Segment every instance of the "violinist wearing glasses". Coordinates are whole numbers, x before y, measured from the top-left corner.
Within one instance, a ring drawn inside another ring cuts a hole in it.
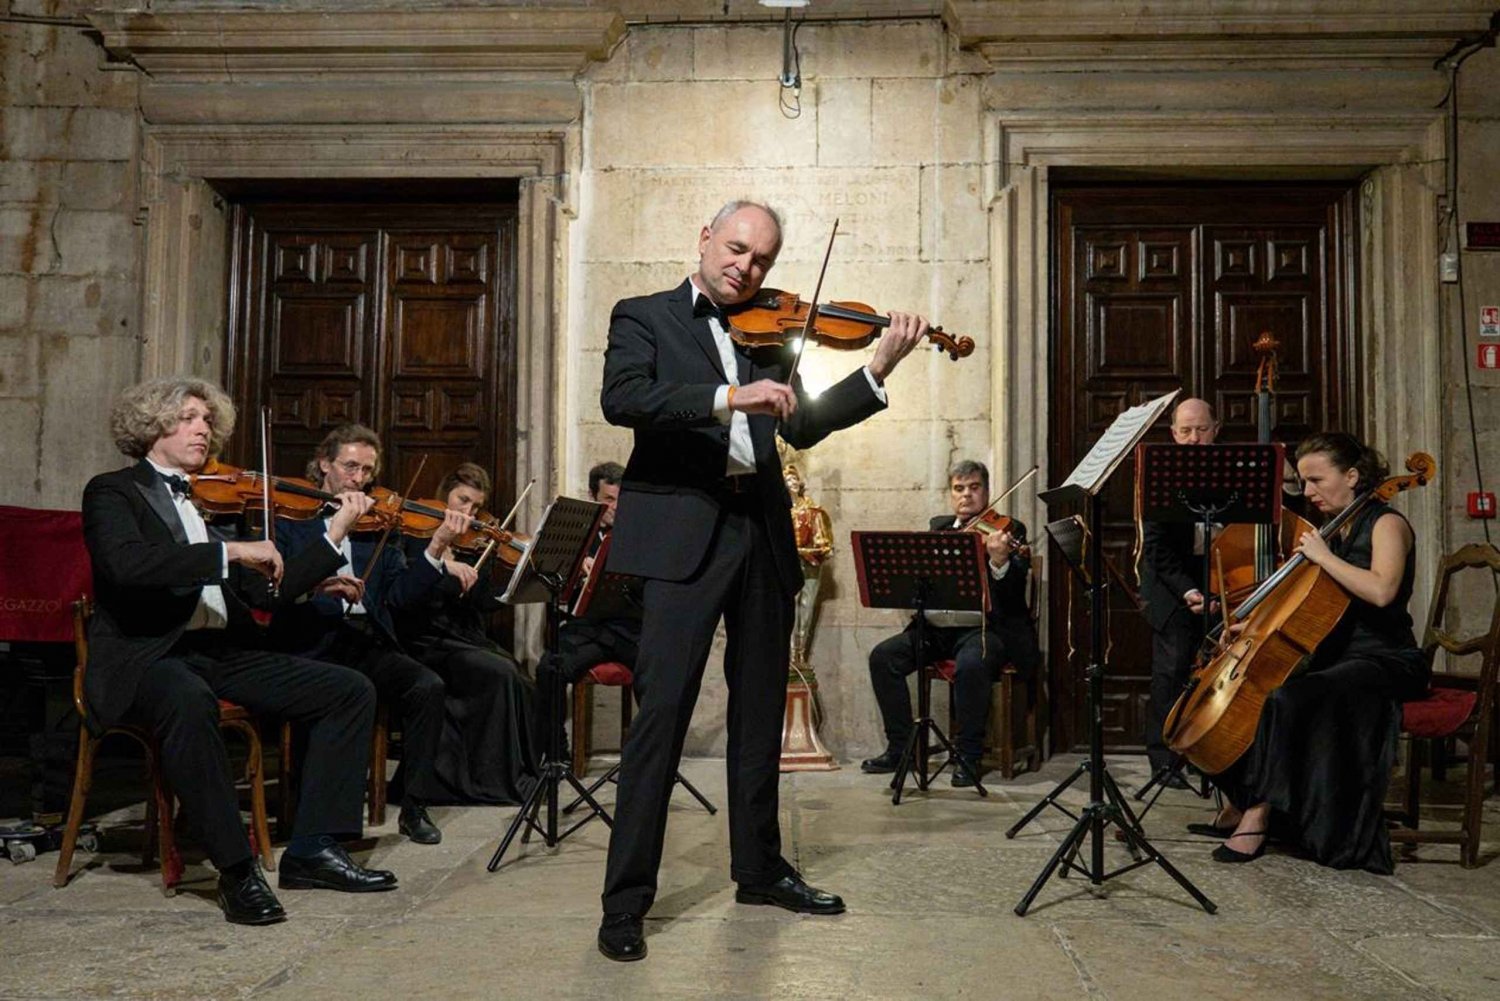
[[[1012,518],[1008,529],[989,532],[985,539],[989,573],[990,612],[933,610],[925,612],[925,623],[914,615],[904,632],[880,642],[869,654],[869,672],[888,743],[882,754],[862,762],[861,771],[878,774],[895,772],[910,737],[914,717],[906,677],[929,662],[950,658],[955,660],[954,694],[957,712],[954,743],[966,767],[955,767],[951,780],[954,787],[970,787],[981,774],[981,762],[992,686],[1004,664],[1011,663],[1028,678],[1041,658],[1026,599],[1031,563],[1024,524]],[[952,511],[931,518],[931,531],[962,530],[990,506],[989,469],[977,460],[961,460],[950,469],[948,498]]]
[[[750,349],[735,340],[734,313],[757,296],[782,247],[781,219],[762,204],[735,200],[724,206],[698,234],[696,271],[674,289],[617,303],[611,317],[600,400],[607,421],[634,430],[634,446],[622,481],[609,561],[612,571],[644,578],[641,638],[634,679],[641,706],[622,754],[618,801],[608,854],[598,946],[607,958],[624,961],[644,958],[643,918],[654,900],[673,783],[714,634],[721,617],[728,637],[723,668],[730,692],[726,751],[732,874],[740,903],[773,905],[804,913],[830,914],[844,911],[841,898],[808,885],[782,855],[778,811],[779,754],[794,602],[803,580],[775,436],[803,449],[886,408],[885,379],[929,331],[925,318],[894,312],[869,362],[810,401],[793,374],[794,353],[779,346]]]
[[[391,785],[400,792],[399,831],[418,844],[438,844],[442,835],[425,806],[443,794],[437,779],[436,762],[443,726],[445,687],[442,676],[408,654],[398,635],[392,613],[419,610],[448,573],[441,559],[450,542],[468,527],[469,517],[450,509],[417,559],[408,562],[395,529],[385,540],[380,532],[355,532],[340,542],[341,560],[336,573],[319,584],[313,596],[273,621],[284,647],[303,655],[357,669],[373,682],[380,699],[390,704],[402,720],[403,758]],[[380,466],[380,439],[372,429],[355,423],[333,428],[320,443],[308,468],[309,478],[328,493],[363,493],[373,481]],[[330,519],[277,520],[276,543],[283,553],[297,551],[325,532]]]
[[[1297,551],[1347,592],[1351,603],[1309,661],[1267,697],[1249,750],[1212,779],[1229,800],[1211,825],[1193,825],[1194,832],[1215,834],[1225,839],[1212,856],[1225,863],[1248,863],[1263,854],[1268,837],[1281,837],[1325,866],[1391,873],[1393,862],[1382,806],[1393,763],[1402,702],[1424,696],[1431,670],[1416,643],[1409,608],[1415,573],[1414,534],[1406,518],[1376,497],[1362,503],[1363,496],[1388,476],[1380,454],[1345,432],[1323,432],[1303,440],[1297,450],[1297,466],[1306,499],[1329,519],[1359,503],[1354,515],[1328,538],[1310,530],[1300,536]]]
[[[250,541],[242,526],[208,524],[192,502],[189,479],[220,451],[234,429],[236,410],[221,388],[202,379],[174,378],[145,382],[124,391],[111,413],[110,427],[116,446],[136,464],[93,477],[85,489],[81,509],[97,595],[89,630],[91,668],[85,678],[92,719],[105,726],[126,722],[145,727],[157,737],[165,778],[198,831],[218,875],[217,900],[229,922],[257,925],[285,920],[285,912],[263,877],[246,835],[219,726],[219,698],[306,727],[300,798],[292,838],[280,860],[279,886],[362,892],[394,889],[395,875],[354,863],[337,839],[359,836],[364,783],[375,704],[374,690],[363,676],[344,667],[270,651],[250,609],[280,607],[310,590],[341,563],[338,548],[355,519],[370,508],[368,497],[344,491],[326,529],[285,556],[269,541]]]
[[[495,551],[461,551],[450,544],[439,556],[447,573],[412,608],[395,610],[394,619],[402,646],[412,657],[438,674],[444,681],[446,706],[435,761],[435,788],[428,793],[427,802],[510,804],[522,802],[535,777],[538,760],[532,724],[533,687],[513,656],[488,636],[488,618],[498,609],[508,567],[502,562],[497,587]],[[491,491],[491,479],[483,467],[469,461],[456,467],[440,483],[436,506],[474,517],[480,514]],[[430,540],[408,535],[403,542],[408,566],[423,560]]]

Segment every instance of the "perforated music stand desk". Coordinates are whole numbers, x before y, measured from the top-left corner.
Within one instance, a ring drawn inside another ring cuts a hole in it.
[[[520,558],[500,601],[509,604],[547,603],[546,648],[555,650],[564,597],[573,587],[584,558],[604,512],[604,505],[560,496],[548,505],[535,533]],[[538,671],[538,697],[544,701],[543,723],[549,744],[538,771],[538,781],[528,794],[487,866],[494,873],[517,833],[524,828],[523,843],[535,832],[542,835],[547,847],[553,847],[597,815],[610,825],[610,817],[562,761],[557,722],[563,688],[554,671]],[[559,785],[566,780],[591,807],[589,814],[559,834]],[[548,809],[545,826],[537,819],[544,800]]]
[[[1204,445],[1144,444],[1137,448],[1138,475],[1141,482],[1142,520],[1181,523],[1202,521],[1207,510],[1210,520],[1222,523],[1275,523],[1280,517],[1282,498],[1281,477],[1286,453],[1281,443],[1262,444],[1216,444]]]
[[[884,532],[854,531],[851,538],[861,603],[864,607],[909,609],[918,613],[919,627],[912,643],[922,645],[916,660],[920,671],[925,650],[926,610],[988,611],[989,598],[984,538],[976,532]],[[927,683],[918,683],[918,715],[892,784],[892,804],[899,804],[907,773],[914,774],[918,788],[925,791],[947,764],[928,774],[929,733],[947,752],[956,769],[972,771],[932,717]],[[971,774],[977,793],[988,796],[977,774]]]

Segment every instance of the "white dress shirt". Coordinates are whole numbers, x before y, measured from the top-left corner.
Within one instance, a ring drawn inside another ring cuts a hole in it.
[[[185,629],[190,630],[226,628],[228,621],[227,604],[220,585],[214,584],[202,587],[198,603]],[[188,497],[177,494],[163,481],[157,488],[166,492],[179,516],[189,543],[203,544],[211,542],[206,525],[200,513]],[[181,470],[166,467],[148,459],[151,466],[162,476],[186,476]],[[221,563],[220,578],[226,578],[228,574],[227,545],[221,542],[219,546]]]
[[[726,476],[748,475],[756,471],[754,448],[750,433],[747,414],[739,411],[732,411],[729,406],[729,387],[739,387],[738,369],[733,340],[717,316],[707,318],[728,383],[717,388],[712,410],[718,422],[729,425],[730,434]],[[863,370],[873,392],[884,403],[889,402],[884,388],[877,383],[867,366]],[[689,278],[693,290],[691,304],[695,307],[699,297],[707,294],[698,286],[695,275]]]

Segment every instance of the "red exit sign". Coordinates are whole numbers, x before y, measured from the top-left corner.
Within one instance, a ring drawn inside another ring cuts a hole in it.
[[[1468,222],[1466,226],[1467,239],[1466,248],[1470,250],[1500,250],[1500,222]]]

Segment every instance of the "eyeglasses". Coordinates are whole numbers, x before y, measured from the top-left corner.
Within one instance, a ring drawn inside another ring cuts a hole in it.
[[[350,460],[340,461],[334,464],[347,475],[352,475],[356,473],[373,473],[376,468],[372,465],[363,464]]]

